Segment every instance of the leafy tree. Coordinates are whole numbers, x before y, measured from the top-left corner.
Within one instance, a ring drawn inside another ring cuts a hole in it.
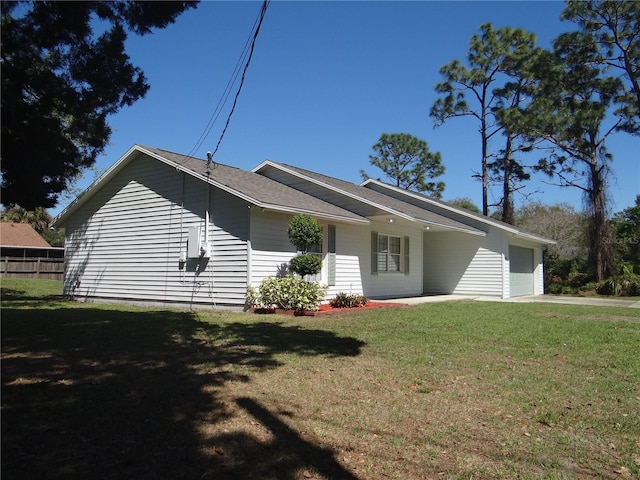
[[[139,35],[149,34],[153,28],[163,28],[173,22],[180,13],[195,6],[196,2],[93,1],[77,2],[59,2],[49,1],[17,2],[1,1],[2,79],[1,83],[2,199],[3,205],[20,205],[29,210],[39,207],[54,207],[59,195],[82,170],[92,166],[107,144],[111,133],[107,118],[145,95],[149,87],[142,71],[131,63],[124,47],[128,29]]]
[[[504,60],[500,71],[509,78],[502,88],[495,88],[496,104],[492,109],[498,124],[501,128],[505,143],[499,151],[496,159],[488,163],[490,180],[502,185],[502,196],[497,205],[500,211],[502,221],[511,224],[515,223],[514,193],[520,192],[524,189],[526,181],[530,179],[529,168],[516,158],[522,153],[529,152],[534,148],[536,141],[528,137],[522,132],[510,128],[509,117],[512,111],[520,109],[531,100],[532,86],[535,82],[535,65],[543,50],[535,47],[535,36],[521,32],[514,39],[514,49]]]
[[[563,203],[548,205],[537,202],[530,202],[517,209],[515,215],[516,224],[520,229],[556,240],[556,244],[546,246],[543,253],[545,284],[545,291],[549,293],[576,293],[593,279],[593,273],[587,262],[588,243],[585,237],[587,223],[585,215],[581,212],[576,212],[573,206]]]
[[[39,234],[53,247],[65,247],[65,232],[64,228],[54,228],[45,231]]]
[[[611,239],[619,255],[620,259],[623,263],[631,264],[640,275],[640,195],[637,195],[634,206],[629,207],[615,214],[611,221],[614,233]]]
[[[539,202],[530,202],[517,209],[515,213],[516,225],[523,230],[548,238],[555,240],[557,244],[547,246],[548,251],[560,258],[574,258],[578,257],[586,259],[587,245],[585,239],[585,216],[581,213],[576,211],[574,207],[566,203],[560,203],[552,205],[546,205]]]
[[[513,208],[510,201],[512,182],[528,179],[522,168],[517,168],[513,154],[516,150],[514,146],[515,138],[510,130],[506,132],[506,145],[502,150],[500,159],[491,165],[491,157],[498,154],[490,152],[489,142],[505,129],[497,115],[498,107],[505,102],[520,102],[521,98],[516,89],[500,90],[510,76],[519,76],[522,70],[518,68],[535,57],[537,51],[535,48],[536,36],[521,29],[506,28],[495,30],[492,25],[487,23],[480,26],[480,33],[472,36],[467,57],[468,67],[457,59],[440,68],[440,72],[444,80],[436,85],[435,90],[442,96],[435,101],[429,113],[437,126],[454,117],[471,117],[478,120],[481,140],[481,170],[477,175],[482,181],[483,214],[488,215],[489,204],[488,197],[491,168],[495,174],[503,173],[504,195],[502,209],[510,216]]]
[[[574,48],[583,46],[586,62],[600,65],[607,73],[621,79],[623,88],[616,98],[618,105],[617,113],[624,119],[617,128],[640,135],[640,3],[633,1],[605,0],[569,0],[561,17],[577,24],[581,27],[578,31],[562,34],[557,42]]]
[[[482,213],[480,209],[470,198],[466,197],[461,197],[463,198],[458,198],[447,201],[447,203],[458,208],[465,209],[475,213]]]
[[[423,193],[440,198],[445,187],[444,182],[436,182],[428,181],[444,174],[445,168],[441,162],[441,156],[439,152],[434,153],[429,151],[427,142],[409,134],[403,133],[397,133],[391,134],[383,133],[378,141],[372,148],[375,154],[369,156],[371,165],[380,168],[398,187]],[[365,171],[360,171],[363,178],[369,178]]]
[[[622,116],[616,117],[608,124],[612,107],[621,90],[621,82],[617,78],[603,76],[602,68],[588,61],[592,53],[582,45],[568,45],[558,40],[554,45],[554,51],[540,56],[537,65],[537,80],[533,92],[533,100],[523,109],[512,111],[508,119],[509,128],[515,131],[526,132],[531,140],[543,140],[548,155],[540,160],[538,168],[556,181],[556,185],[582,189],[590,222],[589,237],[589,263],[593,266],[597,281],[604,280],[611,267],[607,239],[607,188],[612,156],[607,150],[606,142],[610,135],[617,130],[624,121]]]

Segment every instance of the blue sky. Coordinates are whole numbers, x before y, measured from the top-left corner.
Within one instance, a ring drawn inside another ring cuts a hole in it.
[[[488,1],[336,2],[296,2],[272,1],[268,9],[239,101],[215,161],[249,170],[267,158],[359,183],[362,168],[376,179],[384,174],[369,164],[371,149],[382,133],[408,133],[427,141],[431,151],[440,151],[446,170],[443,200],[468,197],[481,206],[481,185],[471,177],[480,167],[480,139],[475,122],[465,119],[450,119],[444,126],[434,129],[429,109],[437,97],[433,86],[440,81],[439,67],[455,59],[464,60],[470,38],[485,21],[497,27],[520,27],[537,34],[539,46],[548,47],[559,33],[575,28],[572,24],[558,20],[565,2]],[[258,2],[206,2],[180,16],[173,25],[142,38],[131,35],[126,46],[133,63],[143,69],[151,86],[147,96],[109,119],[114,131],[109,146],[95,167],[105,171],[135,143],[187,154],[195,147],[224,91],[247,40],[262,3]],[[614,136],[608,145],[614,156],[611,184],[612,210],[616,212],[632,205],[640,189],[640,138],[621,134]],[[563,189],[545,184],[541,176],[527,189],[529,200],[551,204],[565,201],[581,209],[581,195],[577,188]],[[206,151],[213,151],[224,126],[236,89],[203,144],[193,156],[206,159]],[[94,177],[90,173],[78,185],[85,188]],[[52,214],[67,205],[64,201]]]

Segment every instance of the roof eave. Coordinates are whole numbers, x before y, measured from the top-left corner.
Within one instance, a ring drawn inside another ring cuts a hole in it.
[[[554,240],[535,235],[522,232],[516,228],[501,224],[494,221],[490,218],[485,216],[478,216],[471,212],[467,212],[463,209],[456,208],[442,203],[431,200],[427,197],[415,195],[410,191],[403,191],[403,193],[435,206],[455,213],[474,220],[490,225],[508,232],[515,236],[525,238],[543,244],[557,244]],[[361,186],[365,186],[369,183],[374,183],[387,188],[400,190],[395,187],[373,179],[367,179],[361,183]]]
[[[63,251],[65,247],[55,247],[48,245],[49,246],[44,246],[22,245],[14,245],[2,244],[0,247],[5,248],[25,249],[40,250],[54,250]]]
[[[330,221],[334,221],[342,223],[357,224],[370,224],[370,220],[366,218],[362,217],[355,218],[338,215],[329,214],[325,212],[320,212],[312,210],[288,207],[279,205],[267,204],[258,202],[254,204],[259,208],[263,208],[266,210],[282,213],[291,214],[305,214],[320,219]]]
[[[434,226],[448,230],[464,233],[472,235],[481,236],[483,237],[487,235],[487,233],[483,231],[475,229],[469,229],[451,226],[449,225],[439,224],[436,222],[420,221],[428,226]]]
[[[410,217],[380,204],[373,202],[334,186],[309,177],[270,160],[266,160],[250,171],[257,173],[263,168],[267,166],[271,166],[294,176],[323,187],[327,189],[363,203],[380,209],[390,214],[397,215],[410,220]]]
[[[558,243],[555,240],[537,236],[532,234],[528,234],[523,232],[514,232],[513,235],[515,237],[523,238],[523,239],[535,241],[535,242],[544,244],[549,245],[554,245]]]
[[[315,179],[310,178],[300,173],[287,168],[285,166],[269,160],[266,160],[252,170],[254,173],[258,173],[262,168],[269,166],[279,169],[297,177],[320,185],[326,188],[369,205],[373,206],[391,215],[395,215],[408,221],[427,225],[431,225],[451,230],[482,236],[486,236],[486,233],[479,230],[461,228],[418,219],[404,213],[388,207],[382,204],[368,200],[331,185],[323,182],[319,182]]]

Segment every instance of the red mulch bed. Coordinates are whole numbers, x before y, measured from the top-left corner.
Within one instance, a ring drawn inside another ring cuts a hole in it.
[[[315,314],[330,313],[338,313],[359,310],[376,309],[380,308],[399,307],[406,306],[406,304],[399,303],[385,302],[381,302],[369,301],[363,306],[355,307],[339,308],[333,307],[329,304],[321,304],[317,313]]]
[[[318,311],[307,311],[301,312],[292,310],[272,309],[254,309],[252,313],[263,314],[271,314],[275,313],[288,315],[307,316],[317,316],[340,313],[344,313],[361,310],[365,310],[395,307],[405,307],[408,305],[401,303],[368,301],[364,306],[356,307],[336,308],[327,303],[328,304],[321,304]]]

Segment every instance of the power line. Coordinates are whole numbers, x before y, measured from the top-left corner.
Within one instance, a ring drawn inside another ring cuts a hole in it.
[[[242,88],[247,70],[250,63],[259,31],[270,1],[265,0],[253,25],[251,32],[239,57],[235,67],[219,101],[208,122],[193,148],[189,152],[182,164],[186,163],[197,151],[202,145],[210,133],[221,113],[231,93],[231,89],[236,82],[241,69],[242,62],[244,64],[240,84],[235,96],[233,105],[228,117],[223,131],[216,147],[214,154],[218,149],[230,122],[231,116],[235,109],[240,92]]]
[[[252,58],[258,34],[269,4],[269,0],[264,0],[262,6],[260,13],[259,21],[252,40],[250,53],[244,68],[238,90],[236,93],[233,104],[226,121],[225,126],[214,150],[211,156],[212,159],[218,150],[224,136],[228,127],[233,113],[235,109],[240,92],[244,83],[246,73]]]

